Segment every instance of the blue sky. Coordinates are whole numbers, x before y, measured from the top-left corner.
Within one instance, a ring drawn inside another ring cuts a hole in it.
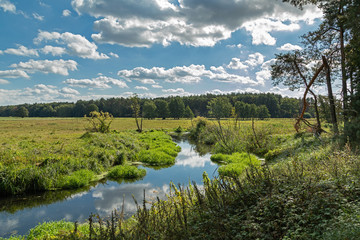
[[[34,0],[30,1],[14,0],[0,0],[0,26],[2,34],[0,41],[0,105],[62,101],[73,102],[80,99],[84,100],[115,97],[128,97],[135,93],[142,97],[151,98],[172,95],[188,95],[210,93],[249,92],[272,92],[290,96],[300,96],[302,93],[293,93],[281,86],[275,87],[271,85],[270,66],[274,61],[274,54],[300,48],[299,36],[316,28],[321,20],[321,12],[310,5],[301,11],[278,0],[93,0]]]

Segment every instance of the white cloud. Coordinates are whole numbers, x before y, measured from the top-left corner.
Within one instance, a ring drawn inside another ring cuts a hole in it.
[[[119,58],[119,55],[115,53],[111,52],[110,51],[109,55],[116,58]]]
[[[41,50],[44,54],[52,54],[54,56],[61,56],[66,53],[66,49],[62,47],[56,47],[48,45],[44,46]]]
[[[128,88],[127,84],[123,81],[109,77],[108,77],[101,75],[101,76],[91,79],[73,79],[71,78],[64,81],[64,83],[74,87],[89,88],[107,89],[111,88],[111,85],[116,86],[120,88]]]
[[[226,47],[231,48],[241,48],[242,46],[242,44],[236,44],[238,45],[232,44],[234,45],[226,45]]]
[[[248,60],[247,60],[244,62],[250,66],[254,67],[263,63],[264,61],[264,55],[261,55],[263,54],[256,52],[258,53],[251,54],[249,55]]]
[[[207,91],[206,94],[211,94],[222,95],[236,93],[261,93],[261,91],[257,89],[249,88],[246,88],[242,89],[237,89],[228,91],[224,91],[219,89],[214,89],[210,91]]]
[[[204,65],[195,65],[193,64],[189,66],[178,66],[168,69],[160,67],[154,67],[150,69],[139,67],[135,68],[131,70],[120,70],[117,75],[126,80],[135,80],[139,81],[143,83],[147,82],[153,84],[155,83],[155,80],[161,80],[172,83],[183,83],[192,84],[200,82],[204,79],[208,79],[221,82],[232,83],[238,83],[255,85],[260,84],[253,80],[248,77],[227,73],[223,67],[216,67],[212,66],[208,71]]]
[[[282,46],[277,48],[278,50],[285,51],[299,50],[303,50],[301,49],[303,48],[297,45],[294,45],[290,43],[287,43],[283,45]]]
[[[20,45],[19,48],[15,49],[13,48],[9,48],[3,51],[5,53],[14,55],[25,56],[39,56],[39,55],[36,49],[28,49],[27,47]]]
[[[7,0],[0,0],[0,8],[2,8],[4,12],[10,11],[8,12],[16,13],[16,6],[9,1]]]
[[[109,56],[103,53],[98,53],[96,43],[90,42],[84,37],[78,34],[75,34],[68,32],[63,33],[53,32],[40,31],[34,41],[37,45],[44,41],[54,41],[57,43],[66,45],[67,48],[66,51],[68,54],[77,56],[82,58],[95,59],[109,59]]]
[[[276,61],[276,59],[272,59],[268,61],[267,61],[262,64],[261,69],[259,72],[256,72],[256,77],[257,81],[263,85],[265,84],[265,81],[269,80],[271,77],[271,65],[275,63]]]
[[[262,44],[275,45],[275,40],[269,33],[273,31],[291,31],[299,27],[297,21],[305,21],[309,24],[313,23],[315,19],[321,17],[318,10],[314,7],[307,7],[302,11],[281,1],[255,0],[182,0],[175,4],[167,0],[156,1],[142,0],[137,1],[127,0],[72,0],[72,6],[78,14],[87,13],[97,18],[93,27],[99,32],[91,35],[96,42],[116,44],[131,47],[149,47],[155,44],[169,45],[175,41],[183,45],[200,46],[213,46],[219,41],[230,38],[232,33],[240,29],[244,28],[252,34],[254,44]]]
[[[6,70],[4,71],[0,71],[0,77],[5,78],[30,78],[26,72],[22,70]]]
[[[44,16],[42,16],[37,13],[34,13],[32,14],[34,18],[40,21],[43,21],[44,20]]]
[[[36,61],[32,59],[27,62],[21,62],[17,64],[12,64],[11,67],[15,68],[18,70],[23,70],[29,73],[40,72],[48,74],[49,73],[64,75],[69,75],[69,71],[72,71],[77,70],[77,64],[78,63],[73,60],[62,60],[64,59],[50,61],[52,60],[40,60]]]
[[[227,64],[227,68],[239,70],[246,69],[248,68],[248,66],[241,62],[239,58],[232,58],[232,59],[228,65]]]
[[[71,88],[65,87],[61,89],[61,92],[65,94],[74,94],[76,95],[81,94],[76,90]]]
[[[180,94],[185,92],[186,91],[182,88],[178,88],[176,89],[163,89],[162,92],[167,93],[176,93]]]
[[[142,86],[135,86],[135,89],[139,90],[143,90],[147,91],[150,90],[146,87]]]
[[[73,92],[70,88],[64,88],[60,90],[55,86],[40,84],[35,85],[35,86],[22,89],[12,90],[0,89],[0,105],[21,104],[25,103],[46,102],[51,102],[58,101],[56,102],[67,101],[75,101],[79,98],[78,93],[75,89]]]
[[[156,85],[152,85],[153,88],[158,88],[159,89],[164,88],[160,85],[154,84]]]
[[[62,16],[67,17],[71,15],[71,11],[67,9],[65,9],[64,11],[63,9]]]
[[[276,43],[276,39],[270,35],[270,32],[275,31],[292,31],[300,29],[300,25],[296,23],[285,24],[282,22],[283,21],[264,18],[253,21],[249,21],[243,24],[243,26],[247,31],[251,33],[253,40],[252,38],[252,43],[255,45],[263,44],[266,45],[275,45]]]
[[[4,79],[0,79],[0,84],[6,84],[10,83],[10,82]]]

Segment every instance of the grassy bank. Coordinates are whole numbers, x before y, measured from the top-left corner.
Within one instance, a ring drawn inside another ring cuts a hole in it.
[[[178,151],[180,150],[167,134],[161,131],[147,131],[140,133],[133,131],[125,131],[106,134],[94,133],[88,133],[81,135],[76,132],[78,119],[74,119],[74,125],[70,125],[68,130],[62,125],[58,128],[51,122],[40,124],[33,128],[22,127],[16,134],[8,136],[2,134],[0,149],[0,195],[4,196],[9,195],[59,189],[70,189],[83,187],[106,176],[107,171],[113,172],[112,167],[119,165],[131,165],[134,161],[159,166],[170,165],[174,163]],[[146,174],[142,169],[140,174],[130,171],[121,177],[142,177]],[[144,151],[148,152],[147,156],[158,156],[151,163],[144,155]],[[30,123],[25,120],[19,120],[20,123],[35,124],[35,122]],[[61,134],[52,133],[60,130]],[[130,176],[131,172],[135,175]]]

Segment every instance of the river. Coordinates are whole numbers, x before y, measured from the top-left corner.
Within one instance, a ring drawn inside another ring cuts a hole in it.
[[[92,213],[107,216],[115,209],[121,209],[124,201],[124,210],[126,216],[131,216],[136,210],[136,206],[134,202],[133,195],[138,202],[143,201],[144,189],[146,198],[149,202],[157,197],[164,198],[165,194],[169,192],[169,183],[179,184],[187,186],[189,182],[195,182],[199,185],[202,185],[202,176],[205,171],[211,178],[217,175],[217,165],[211,162],[209,153],[200,154],[195,146],[191,144],[185,139],[173,140],[182,148],[177,157],[175,165],[167,168],[155,169],[146,167],[147,173],[143,179],[133,182],[128,182],[102,181],[85,188],[72,191],[59,191],[33,195],[0,199],[0,237],[8,237],[13,234],[22,235],[26,234],[30,229],[43,222],[48,221],[56,221],[60,220],[84,222]]]

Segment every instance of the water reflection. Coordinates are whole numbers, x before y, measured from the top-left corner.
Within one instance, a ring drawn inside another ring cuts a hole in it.
[[[181,139],[176,141],[182,149],[177,158],[175,165],[158,170],[146,167],[147,175],[142,179],[135,182],[131,182],[119,180],[118,182],[112,181],[101,182],[96,185],[90,186],[86,188],[73,191],[65,191],[49,192],[42,194],[17,198],[0,199],[0,237],[7,237],[14,233],[22,235],[26,233],[29,229],[44,221],[55,221],[63,219],[70,221],[76,221],[83,222],[88,218],[91,213],[97,213],[102,216],[107,216],[115,209],[120,210],[124,204],[125,216],[131,216],[136,210],[136,206],[133,197],[137,200],[139,204],[142,204],[144,193],[148,202],[155,201],[156,197],[163,198],[169,193],[169,183],[185,185],[193,181],[200,185],[202,184],[202,175],[205,170],[210,177],[216,172],[217,165],[213,164],[210,160],[210,154],[204,153],[201,155],[195,151],[196,147]]]

